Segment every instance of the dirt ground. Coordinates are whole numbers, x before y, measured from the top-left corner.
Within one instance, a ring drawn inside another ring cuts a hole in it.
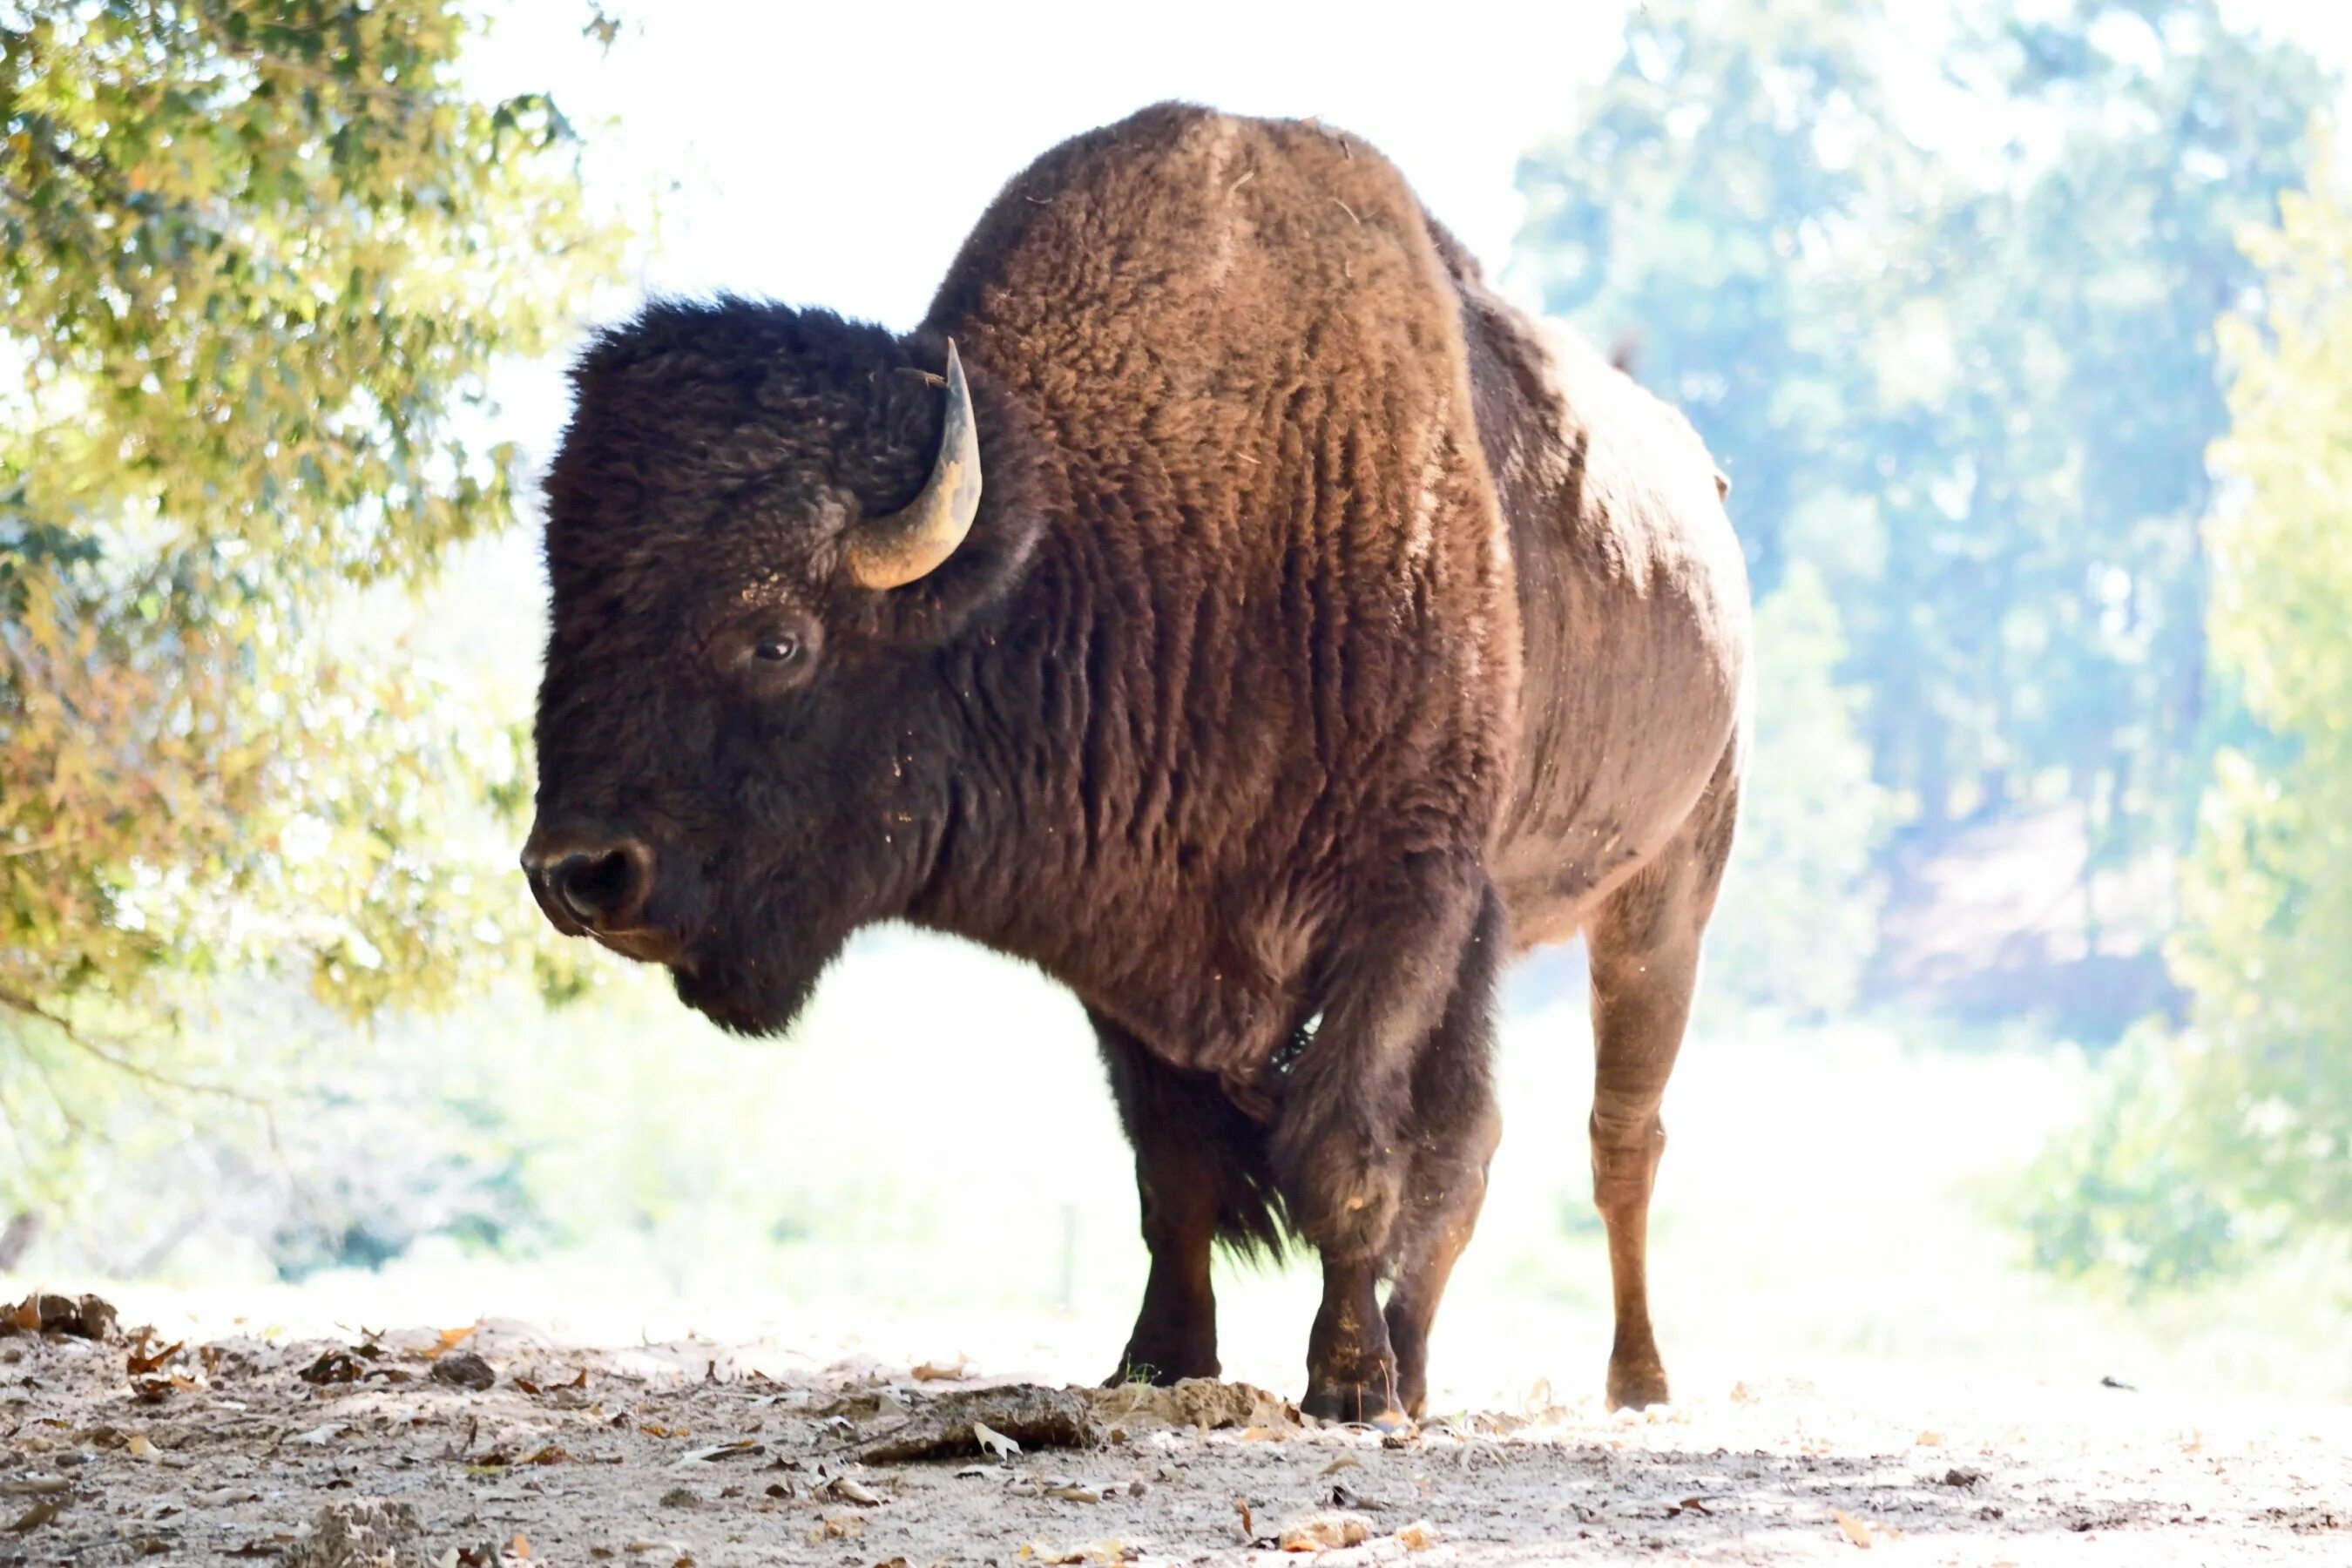
[[[2352,1563],[2352,1424],[2333,1406],[2247,1408],[2192,1424],[2133,1391],[2093,1385],[2023,1406],[2003,1397],[1875,1395],[1858,1404],[1798,1384],[1760,1382],[1635,1417],[1534,1392],[1524,1409],[1452,1415],[1409,1436],[1311,1424],[1279,1397],[1234,1384],[1103,1392],[1020,1383],[984,1364],[892,1363],[819,1350],[689,1342],[617,1348],[568,1347],[516,1322],[350,1334],[340,1340],[169,1339],[96,1321],[0,1337],[0,1561],[15,1563],[267,1561],[295,1568],[600,1563],[647,1564],[1276,1563],[1318,1550],[1327,1564],[1475,1564],[1605,1561],[1768,1564],[1853,1558],[1956,1564]]]

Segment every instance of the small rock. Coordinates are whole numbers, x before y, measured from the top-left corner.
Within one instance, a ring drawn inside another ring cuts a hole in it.
[[[95,1295],[85,1294],[78,1299],[37,1291],[11,1308],[0,1308],[0,1332],[15,1331],[66,1334],[96,1342],[110,1337],[116,1328],[117,1313],[112,1304]]]
[[[1959,1468],[1951,1468],[1943,1478],[1941,1483],[1948,1487],[1962,1489],[1973,1488],[1984,1480],[1985,1477],[1982,1471]]]
[[[662,1507],[683,1510],[695,1510],[704,1506],[703,1499],[690,1489],[682,1486],[674,1488],[663,1494],[659,1500]]]
[[[496,1373],[482,1357],[471,1352],[457,1352],[443,1356],[434,1363],[431,1374],[434,1381],[476,1392],[487,1390],[496,1383]]]

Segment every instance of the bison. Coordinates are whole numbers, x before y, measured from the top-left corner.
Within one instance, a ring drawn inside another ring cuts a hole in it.
[[[780,1031],[856,930],[888,919],[959,935],[1038,965],[1084,1004],[1135,1159],[1150,1277],[1115,1378],[1216,1375],[1211,1248],[1311,1243],[1324,1273],[1301,1406],[1322,1418],[1400,1423],[1423,1411],[1428,1334],[1450,1271],[1474,1229],[1500,1127],[1489,1068],[1497,973],[1515,952],[1585,935],[1597,1051],[1590,1147],[1616,1292],[1607,1395],[1619,1407],[1666,1398],[1644,1289],[1646,1210],[1664,1138],[1658,1110],[1690,1009],[1702,938],[1733,837],[1745,749],[1748,589],[1717,468],[1688,424],[1579,342],[1549,334],[1505,301],[1372,148],[1328,128],[1164,104],[1062,143],[1013,180],[981,219],[911,333],[745,299],[657,303],[593,340],[573,369],[576,407],[545,484],[551,622],[537,716],[538,815],[522,858],[536,900],[559,930],[670,970],[679,997],[730,1031]]]

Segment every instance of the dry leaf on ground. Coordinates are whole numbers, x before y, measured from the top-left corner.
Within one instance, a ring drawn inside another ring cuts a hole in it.
[[[1277,1543],[1285,1552],[1316,1552],[1358,1546],[1372,1537],[1370,1524],[1360,1515],[1330,1510],[1286,1521],[1277,1534]]]
[[[1394,1538],[1409,1551],[1417,1552],[1427,1550],[1435,1545],[1439,1538],[1427,1521],[1416,1521],[1402,1527],[1394,1532]]]
[[[1843,1510],[1832,1508],[1831,1511],[1839,1530],[1851,1543],[1861,1549],[1872,1549],[1881,1542],[1892,1542],[1903,1539],[1902,1532],[1892,1527],[1871,1524]]]

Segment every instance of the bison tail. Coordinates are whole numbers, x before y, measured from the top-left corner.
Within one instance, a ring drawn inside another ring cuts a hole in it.
[[[1264,1154],[1262,1140],[1253,1140],[1254,1148],[1230,1150],[1220,1167],[1217,1205],[1217,1241],[1233,1257],[1254,1263],[1279,1264],[1294,1241],[1285,1207]]]

